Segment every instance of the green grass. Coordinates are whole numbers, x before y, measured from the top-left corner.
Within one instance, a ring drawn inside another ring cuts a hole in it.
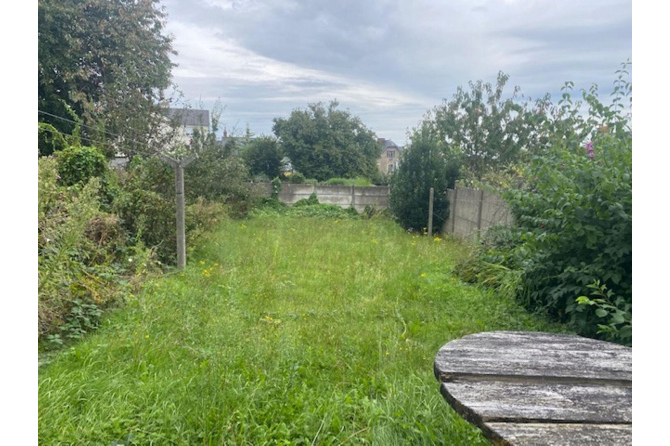
[[[106,320],[99,332],[65,351],[39,372],[39,444],[128,444],[333,445],[348,444],[411,445],[434,444],[465,445],[488,444],[478,431],[454,413],[440,395],[432,369],[435,352],[448,341],[473,332],[504,329],[557,331],[562,329],[525,313],[516,303],[459,281],[449,273],[466,246],[407,234],[390,221],[379,220],[303,218],[265,216],[243,221],[228,221],[189,261],[187,271],[148,281],[140,294],[128,298],[127,306]]]

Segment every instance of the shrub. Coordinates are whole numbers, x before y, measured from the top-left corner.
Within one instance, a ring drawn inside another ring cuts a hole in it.
[[[85,184],[93,177],[103,177],[108,169],[107,161],[104,155],[99,150],[94,147],[76,146],[70,146],[57,153],[58,173],[62,184],[69,186],[80,184]]]
[[[290,175],[288,176],[287,181],[292,184],[303,184],[307,181],[305,177],[302,173],[295,171]]]
[[[435,139],[426,128],[417,131],[412,135],[411,143],[405,150],[403,154],[403,160],[398,170],[391,178],[392,185],[390,199],[390,207],[393,214],[400,224],[406,229],[420,231],[427,226],[429,203],[429,189],[434,187],[434,200],[433,211],[435,215],[446,216],[448,212],[448,202],[446,196],[446,188],[453,187],[458,171],[458,166],[457,162],[446,157],[440,146],[440,142]]]
[[[185,223],[188,236],[187,242],[192,245],[205,233],[213,230],[219,225],[221,221],[228,218],[224,205],[220,203],[208,201],[200,197],[192,204],[186,207],[185,212]]]
[[[369,179],[361,177],[355,178],[332,178],[326,181],[325,184],[330,185],[360,186],[358,187],[370,186],[373,184]]]
[[[155,252],[158,260],[166,264],[174,264],[176,260],[176,229],[175,204],[173,200],[169,200],[155,192],[138,188],[132,188],[123,192],[115,203],[114,210],[119,216],[124,228],[135,243],[140,241]]]
[[[134,268],[128,268],[124,254],[135,251],[126,247],[126,237],[117,218],[100,210],[101,179],[93,177],[79,187],[64,187],[58,180],[58,162],[52,157],[42,157],[38,162],[38,336],[42,339],[49,338],[58,345],[64,340],[77,338],[96,327],[100,310],[118,302],[127,286],[129,276],[134,273]]]
[[[319,205],[318,196],[314,193],[312,193],[309,198],[305,199],[298,200],[297,202],[292,205],[295,207],[308,206]]]
[[[623,69],[616,83],[613,103],[607,107],[599,101],[596,85],[581,95],[589,107],[586,117],[579,112],[581,103],[573,104],[570,95],[571,83],[566,84],[562,101],[544,130],[548,139],[548,145],[535,153],[530,164],[524,168],[522,186],[503,193],[513,212],[517,226],[491,245],[483,244],[474,258],[460,266],[461,275],[516,293],[528,309],[541,311],[573,326],[580,334],[628,343],[632,342],[632,136],[629,115],[624,114],[623,101],[630,97],[631,84],[623,79],[626,73]],[[586,297],[595,293],[595,298]]]
[[[597,333],[599,319],[592,307],[577,306],[576,298],[589,293],[589,285],[599,281],[627,303],[632,303],[632,139],[625,135],[609,135],[595,136],[591,152],[576,143],[571,150],[557,147],[536,158],[528,172],[534,184],[532,189],[514,190],[506,194],[519,227],[523,230],[523,299],[529,307],[543,309],[562,320],[570,321],[582,334],[593,335]]]

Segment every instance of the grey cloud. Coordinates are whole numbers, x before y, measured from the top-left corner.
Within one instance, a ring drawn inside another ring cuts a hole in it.
[[[175,78],[187,95],[227,100],[245,119],[267,132],[272,127],[268,115],[285,116],[294,108],[306,106],[308,102],[339,98],[343,108],[348,107],[375,130],[398,141],[404,141],[406,129],[415,125],[427,109],[452,96],[458,86],[477,79],[494,82],[497,71],[502,70],[511,75],[510,84],[520,85],[525,94],[536,97],[548,92],[556,95],[565,80],[574,80],[579,88],[597,82],[605,94],[614,79],[614,71],[632,54],[632,7],[630,1],[590,1],[535,2],[482,0],[478,1],[331,1],[327,2],[266,0],[239,1],[213,0],[194,2],[170,0],[165,3],[171,23],[179,24],[176,45],[185,48],[175,61],[181,65]],[[201,39],[212,39],[211,48],[203,47],[196,33],[182,34],[184,29],[215,30],[214,34],[201,33]],[[216,58],[230,58],[226,75],[226,61]],[[217,45],[229,46],[223,53]],[[215,69],[206,69],[210,64],[218,64]]]

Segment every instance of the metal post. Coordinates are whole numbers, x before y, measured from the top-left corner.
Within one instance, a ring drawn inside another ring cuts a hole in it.
[[[428,228],[428,236],[432,236],[433,213],[433,211],[434,189],[435,188],[430,188],[429,197],[429,207]]]

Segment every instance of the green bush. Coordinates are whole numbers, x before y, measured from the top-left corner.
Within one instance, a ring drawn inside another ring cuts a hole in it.
[[[131,256],[142,258],[141,265],[147,262],[146,252],[139,248],[128,247],[126,236],[117,217],[101,210],[100,198],[101,180],[93,177],[79,187],[65,187],[58,180],[58,162],[52,157],[43,157],[38,162],[38,336],[42,339],[49,339],[58,345],[69,339],[76,339],[94,328],[103,309],[120,301],[126,290],[132,276],[142,272],[126,260]]]
[[[580,103],[573,104],[570,95],[571,83],[566,84],[562,100],[544,130],[548,138],[549,146],[536,151],[530,164],[523,168],[523,186],[503,192],[515,218],[515,228],[502,233],[492,244],[482,244],[476,256],[460,266],[461,276],[515,293],[529,309],[541,311],[571,325],[581,334],[628,344],[632,343],[632,132],[623,102],[629,99],[632,85],[625,80],[624,69],[615,83],[614,101],[608,107],[599,101],[596,85],[581,95],[588,106],[587,116],[580,114]]]
[[[103,177],[106,173],[108,169],[107,161],[104,155],[95,147],[78,146],[70,146],[57,153],[58,173],[62,184],[69,186],[80,184],[85,184],[93,177]]]
[[[176,260],[176,217],[175,202],[155,192],[138,188],[134,188],[123,192],[115,203],[114,210],[119,216],[124,228],[135,242],[141,242],[154,251],[159,261],[165,264],[174,264]]]
[[[453,188],[458,172],[458,163],[454,160],[449,159],[441,148],[441,144],[428,129],[423,128],[412,135],[411,143],[403,153],[403,160],[398,170],[391,178],[390,208],[394,216],[405,229],[420,231],[427,226],[429,205],[429,189],[434,187],[434,198],[433,211],[435,215],[447,217],[448,211],[448,202],[446,196],[446,188]],[[437,230],[440,225],[435,225]]]
[[[302,173],[295,171],[292,174],[287,177],[287,181],[292,184],[303,184],[307,181],[305,177]]]
[[[523,272],[522,297],[529,307],[543,309],[562,320],[569,321],[583,334],[593,335],[597,333],[600,318],[591,307],[577,305],[576,298],[589,293],[589,285],[599,281],[627,303],[632,303],[632,138],[624,134],[596,136],[592,143],[593,153],[576,143],[572,149],[554,148],[544,155],[537,157],[527,172],[533,183],[532,189],[512,190],[506,195],[518,225],[523,231],[523,254],[521,264]]]
[[[298,200],[297,202],[293,204],[293,207],[311,206],[320,204],[317,195],[314,193],[312,193],[309,198],[305,199]]]
[[[332,178],[326,181],[324,184],[331,185],[359,186],[357,187],[371,186],[372,182],[369,179],[361,177],[355,178]]]

